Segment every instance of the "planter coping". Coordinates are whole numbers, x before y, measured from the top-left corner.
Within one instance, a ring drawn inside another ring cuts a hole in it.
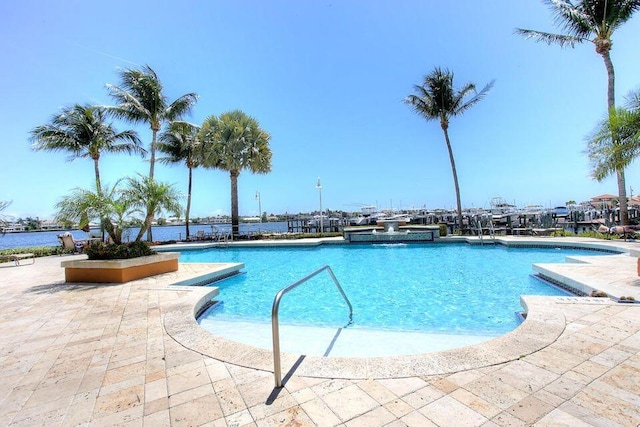
[[[67,268],[84,269],[120,269],[133,267],[176,259],[180,258],[180,253],[176,252],[164,252],[153,255],[127,259],[105,260],[70,260],[61,262],[61,267]]]

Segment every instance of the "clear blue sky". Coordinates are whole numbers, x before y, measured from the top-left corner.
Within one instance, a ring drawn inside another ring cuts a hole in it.
[[[495,86],[483,101],[450,123],[450,134],[458,170],[463,206],[487,207],[495,195],[517,204],[563,205],[568,200],[582,201],[603,193],[618,193],[613,177],[599,184],[590,178],[584,139],[606,112],[606,72],[601,58],[590,43],[570,50],[536,43],[513,34],[516,27],[555,31],[549,9],[539,0],[393,1],[130,1],[92,2],[72,0],[62,2],[26,1],[0,3],[0,46],[4,57],[0,83],[0,141],[2,156],[0,200],[13,200],[5,215],[53,217],[55,203],[72,188],[93,186],[93,163],[86,158],[68,162],[64,153],[35,152],[30,149],[29,130],[48,121],[61,107],[78,103],[111,104],[104,85],[118,82],[117,69],[148,64],[158,73],[170,100],[190,91],[201,96],[189,120],[200,125],[207,116],[238,108],[255,117],[272,136],[272,173],[262,176],[243,171],[239,180],[240,215],[257,215],[256,190],[261,192],[262,210],[272,214],[318,210],[317,176],[321,178],[323,207],[335,210],[358,210],[361,205],[376,205],[380,208],[454,208],[455,197],[449,161],[439,122],[426,122],[401,101],[437,66],[454,70],[456,88],[473,81],[479,88],[495,78]],[[640,86],[640,16],[636,16],[614,34],[612,56],[616,72],[616,94],[619,105],[628,92]],[[211,170],[195,170],[192,217],[230,212],[230,184],[227,172]],[[113,184],[120,176],[148,173],[148,163],[138,158],[105,154],[100,161],[103,182]],[[156,176],[186,193],[187,171],[185,167],[157,165]],[[627,191],[640,192],[639,167],[636,163],[627,170]],[[146,145],[152,137],[147,127],[137,127]],[[119,130],[133,127],[125,122],[114,122]]]

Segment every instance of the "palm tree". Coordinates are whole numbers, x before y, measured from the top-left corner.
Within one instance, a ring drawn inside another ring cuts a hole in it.
[[[232,231],[234,236],[239,235],[238,194],[238,178],[242,169],[247,169],[254,173],[267,173],[271,171],[271,160],[272,154],[269,144],[271,136],[265,131],[260,128],[259,123],[256,119],[239,110],[235,110],[224,113],[218,117],[213,115],[207,118],[202,127],[200,135],[203,142],[207,145],[204,166],[229,171],[231,183],[231,203]]]
[[[121,180],[120,180],[110,188],[104,188],[97,192],[81,188],[74,188],[70,195],[63,197],[56,205],[56,219],[64,223],[79,223],[81,227],[87,225],[90,219],[100,219],[104,229],[116,244],[122,243],[122,235],[124,230],[128,225],[128,219],[133,212],[131,202],[124,197],[122,191],[119,187]]]
[[[156,157],[157,133],[161,130],[163,122],[177,120],[190,111],[197,101],[197,95],[193,93],[185,94],[170,103],[163,93],[163,86],[153,69],[147,65],[139,69],[125,69],[120,72],[121,86],[106,84],[110,94],[118,103],[115,107],[109,107],[109,111],[117,117],[136,123],[148,123],[152,131],[152,140],[150,146],[150,167],[149,178],[153,181]],[[147,208],[146,216],[153,216],[153,210],[150,203]],[[151,229],[150,227],[146,240],[152,241]]]
[[[117,101],[118,105],[107,108],[114,116],[135,123],[148,123],[152,131],[152,140],[150,146],[150,170],[149,177],[153,180],[156,155],[157,133],[161,130],[163,122],[177,120],[190,111],[197,101],[197,95],[193,93],[185,94],[170,103],[163,93],[163,86],[153,69],[147,65],[139,69],[125,69],[120,72],[121,86],[107,84],[108,93]]]
[[[169,184],[158,182],[149,177],[144,177],[140,176],[139,178],[128,178],[128,187],[123,192],[125,199],[129,201],[133,207],[144,213],[145,217],[135,240],[139,241],[146,232],[148,231],[149,241],[152,241],[151,225],[155,215],[165,211],[171,212],[177,216],[181,215],[181,208],[180,201],[181,195]],[[146,207],[146,211],[142,210]]]
[[[620,108],[610,112],[607,118],[601,121],[596,129],[588,138],[587,153],[592,165],[592,175],[597,181],[601,181],[610,175],[626,168],[640,153],[640,111]]]
[[[202,145],[198,134],[200,129],[199,126],[185,122],[177,121],[171,123],[168,130],[160,135],[158,147],[159,151],[167,154],[168,156],[157,160],[164,163],[184,163],[188,169],[188,184],[187,203],[185,215],[186,227],[186,236],[188,240],[190,234],[189,225],[192,189],[192,181],[193,169],[201,165],[202,161]]]
[[[493,81],[486,85],[481,91],[477,92],[473,83],[468,83],[456,92],[453,86],[453,72],[436,67],[433,72],[425,76],[423,84],[413,86],[416,93],[408,96],[404,102],[412,106],[413,110],[427,121],[434,120],[439,120],[443,131],[450,159],[456,195],[458,225],[462,228],[462,211],[460,193],[456,168],[448,131],[450,118],[461,114],[481,100],[493,86]]]
[[[615,76],[613,64],[610,55],[612,44],[611,36],[615,30],[630,19],[634,12],[640,8],[640,2],[636,0],[583,0],[575,3],[570,0],[543,0],[551,9],[556,22],[567,34],[557,34],[525,29],[516,28],[516,33],[548,44],[555,44],[572,47],[585,42],[590,42],[594,44],[596,53],[602,57],[607,71],[608,79],[607,102],[607,110],[611,114],[615,114]],[[617,169],[617,179],[621,217],[623,225],[629,224],[627,208],[626,187],[624,169]]]
[[[137,154],[144,155],[145,151],[141,146],[137,133],[131,130],[119,132],[110,124],[106,123],[106,113],[104,108],[97,106],[75,104],[52,117],[50,123],[36,127],[30,132],[34,150],[61,151],[67,151],[72,153],[70,160],[87,157],[92,159],[94,163],[96,190],[99,194],[102,190],[100,179],[99,160],[102,152]]]

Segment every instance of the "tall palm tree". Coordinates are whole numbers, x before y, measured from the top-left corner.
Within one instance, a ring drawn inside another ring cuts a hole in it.
[[[607,100],[607,111],[611,114],[615,114],[615,76],[613,64],[610,55],[612,44],[611,37],[614,31],[631,18],[634,12],[640,8],[640,0],[583,0],[575,2],[568,0],[542,0],[550,7],[556,23],[563,29],[566,34],[556,34],[520,28],[516,29],[516,33],[535,40],[544,42],[550,45],[555,44],[572,47],[585,42],[590,42],[594,44],[596,53],[602,57],[606,68],[608,77]],[[625,226],[628,222],[626,187],[624,169],[619,169],[617,173],[617,181],[619,193],[619,202],[622,222]]]
[[[164,163],[184,163],[188,169],[188,185],[187,202],[185,215],[186,227],[186,238],[190,237],[189,225],[192,190],[192,183],[193,169],[201,165],[203,158],[202,144],[199,137],[200,126],[182,121],[176,121],[171,123],[167,131],[161,134],[159,138],[158,150],[167,154],[167,157],[158,158],[158,161]]]
[[[30,132],[33,150],[66,151],[73,153],[69,160],[76,158],[91,158],[94,163],[96,191],[100,193],[102,189],[100,179],[99,160],[102,152],[137,154],[144,155],[145,152],[135,131],[129,130],[119,132],[110,124],[106,123],[106,113],[104,108],[97,106],[75,104],[52,117],[50,123],[36,127]]]
[[[474,83],[468,83],[456,91],[453,86],[453,72],[437,67],[431,73],[425,76],[423,84],[413,86],[416,93],[408,96],[404,102],[412,106],[413,110],[427,121],[438,120],[443,131],[451,165],[456,195],[458,225],[462,228],[462,211],[460,193],[456,168],[448,131],[450,118],[460,115],[481,100],[493,86],[493,81],[486,85],[481,91],[477,93]]]
[[[167,211],[179,216],[181,212],[180,200],[181,196],[171,185],[153,180],[152,178],[139,176],[138,178],[128,178],[128,187],[123,192],[125,199],[131,202],[131,206],[146,214],[135,241],[141,240],[142,236],[148,231],[149,240],[152,241],[151,228],[151,224],[155,215],[159,215],[163,211]]]
[[[152,131],[152,140],[150,146],[150,178],[153,179],[156,156],[157,134],[161,129],[163,122],[177,120],[190,111],[197,101],[197,96],[194,92],[183,95],[172,102],[169,102],[163,92],[163,86],[154,70],[146,64],[140,69],[124,69],[119,73],[121,82],[119,86],[107,84],[108,91],[118,104],[107,109],[115,116],[133,123],[148,123]]]
[[[212,115],[204,121],[200,135],[202,140],[207,146],[205,157],[204,166],[229,171],[231,183],[231,202],[232,232],[235,237],[239,234],[238,196],[238,177],[243,169],[247,169],[254,173],[264,174],[271,171],[271,161],[272,153],[269,146],[270,134],[260,128],[259,123],[256,119],[239,110],[235,110],[224,113],[218,117]]]
[[[156,157],[157,133],[161,130],[163,122],[177,120],[190,111],[197,101],[197,94],[189,93],[181,96],[172,102],[169,102],[163,92],[163,86],[154,70],[150,66],[146,65],[139,69],[125,69],[120,72],[121,86],[107,84],[108,91],[118,104],[113,107],[109,107],[109,111],[117,117],[135,123],[148,123],[152,131],[152,140],[150,146],[150,167],[149,178],[153,181]],[[153,216],[152,206],[149,205],[145,216]],[[146,240],[152,240],[150,227]]]

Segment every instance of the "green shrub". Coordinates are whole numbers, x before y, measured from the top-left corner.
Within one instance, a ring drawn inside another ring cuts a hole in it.
[[[564,229],[560,229],[562,230],[557,230],[552,233],[552,236],[555,237],[573,237],[576,235],[572,231]]]
[[[95,243],[90,245],[86,248],[86,252],[90,260],[101,260],[124,259],[134,258],[156,254],[155,250],[152,250],[147,242],[139,241],[120,244],[108,244],[101,242]]]
[[[448,229],[446,224],[440,223],[438,224],[439,228],[439,234],[442,238],[443,237],[447,236],[448,232]]]
[[[587,231],[579,232],[578,237],[586,237],[602,239],[617,239],[620,238],[616,235],[610,235],[605,233],[601,233],[594,230],[591,230]]]

